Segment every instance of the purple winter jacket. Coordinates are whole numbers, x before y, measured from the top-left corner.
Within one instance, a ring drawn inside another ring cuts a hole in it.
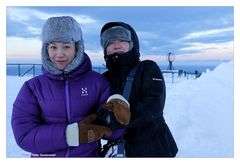
[[[96,112],[97,109],[104,103],[105,103],[110,93],[110,86],[106,79],[101,75],[91,70],[91,62],[88,56],[85,53],[83,63],[78,68],[67,75],[51,75],[50,73],[43,69],[43,75],[38,76],[26,81],[19,92],[13,105],[12,120],[12,127],[15,139],[18,145],[24,150],[32,153],[32,157],[98,157],[97,149],[99,142],[94,142],[87,144],[81,144],[77,147],[71,147],[67,145],[65,133],[67,125],[75,122],[79,122],[89,115]],[[115,139],[122,135],[122,130],[114,132],[108,139]]]

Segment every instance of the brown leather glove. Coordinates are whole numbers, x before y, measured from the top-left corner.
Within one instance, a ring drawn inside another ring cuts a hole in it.
[[[113,112],[116,119],[119,123],[123,125],[127,125],[129,124],[131,115],[130,110],[130,106],[127,100],[122,96],[118,94],[117,94],[110,96],[108,100],[107,99],[107,103],[103,105],[104,110],[105,109]]]
[[[99,140],[100,139],[105,136],[110,136],[112,135],[112,131],[108,128],[104,126],[93,124],[91,124],[93,120],[95,120],[97,116],[95,115],[97,114],[92,114],[90,115],[80,122],[78,126],[79,130],[79,143],[88,143]]]

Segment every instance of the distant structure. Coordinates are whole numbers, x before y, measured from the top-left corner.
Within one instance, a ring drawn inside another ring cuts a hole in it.
[[[172,64],[174,60],[175,62],[176,57],[174,53],[169,52],[166,56],[166,58],[169,63],[168,69],[171,70],[173,69],[173,64]]]

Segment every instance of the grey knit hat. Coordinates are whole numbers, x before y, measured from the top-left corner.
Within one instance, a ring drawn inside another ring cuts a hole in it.
[[[100,42],[102,47],[104,48],[102,49],[106,49],[108,45],[111,41],[119,40],[128,41],[130,45],[129,50],[131,50],[133,46],[133,43],[131,39],[131,32],[127,29],[121,26],[116,26],[112,27],[108,29],[102,33]]]
[[[57,75],[62,74],[66,74],[70,72],[75,69],[82,63],[84,55],[84,44],[82,36],[82,32],[80,26],[80,24],[73,18],[69,16],[62,16],[60,17],[52,17],[47,20],[43,27],[42,32],[42,59],[43,67],[47,70],[52,74]],[[48,52],[48,45],[53,42],[60,42],[64,43],[71,42],[75,42],[76,48],[76,55],[72,62],[62,71],[57,68],[54,63],[50,60]]]

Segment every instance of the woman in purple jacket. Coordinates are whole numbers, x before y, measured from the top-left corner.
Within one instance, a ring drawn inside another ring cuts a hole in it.
[[[117,138],[121,135],[121,131],[112,132],[109,128],[91,123],[97,117],[94,114],[108,98],[110,93],[110,85],[103,76],[93,71],[91,67],[91,62],[88,56],[84,52],[84,45],[80,26],[74,18],[67,16],[62,17],[52,17],[47,20],[43,27],[42,34],[42,59],[43,69],[42,67],[43,74],[26,81],[19,92],[13,105],[12,120],[12,127],[17,144],[24,150],[32,153],[32,157],[98,157],[99,140],[104,137],[111,139]]]

